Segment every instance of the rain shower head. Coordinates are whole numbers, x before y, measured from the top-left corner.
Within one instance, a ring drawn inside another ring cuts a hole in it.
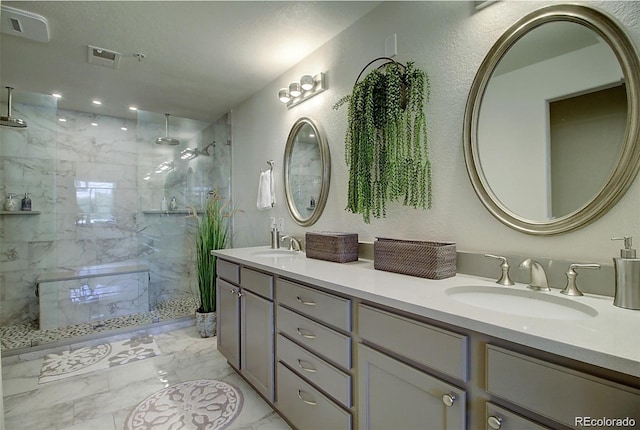
[[[23,120],[18,118],[14,118],[11,116],[12,112],[12,93],[13,87],[6,87],[8,92],[7,112],[7,116],[0,116],[0,125],[5,126],[17,128],[27,128],[27,123]]]
[[[165,112],[165,136],[163,137],[158,137],[155,142],[156,144],[163,145],[168,145],[175,146],[180,144],[180,141],[178,139],[170,138],[168,135],[168,124],[169,114]]]

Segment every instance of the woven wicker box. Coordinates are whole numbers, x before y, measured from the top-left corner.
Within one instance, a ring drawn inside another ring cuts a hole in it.
[[[342,263],[358,260],[358,234],[352,233],[328,232],[307,232],[305,236],[305,251],[308,258],[318,259]]]
[[[376,238],[374,245],[374,265],[375,269],[431,279],[442,279],[455,276],[457,259],[456,244],[452,242],[438,242],[402,240],[383,238]]]

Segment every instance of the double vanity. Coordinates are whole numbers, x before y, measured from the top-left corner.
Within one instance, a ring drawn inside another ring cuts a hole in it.
[[[640,312],[613,307],[611,297],[600,296],[566,297],[557,291],[535,292],[520,284],[510,287],[496,285],[495,280],[460,274],[444,280],[431,280],[375,270],[370,259],[341,264],[307,258],[304,253],[255,247],[216,251],[218,281],[218,348],[231,364],[294,428],[333,429],[467,428],[518,429],[601,427],[626,424],[640,425]]]
[[[640,311],[613,306],[613,297],[578,294],[575,268],[598,268],[596,264],[570,264],[566,290],[534,291],[523,284],[501,286],[493,279],[459,274],[439,281],[375,270],[373,261],[364,259],[342,264],[313,259],[300,252],[258,247],[214,251],[217,256],[218,349],[235,369],[296,429],[542,429],[640,427]],[[465,112],[463,144],[467,172],[474,190],[488,211],[509,228],[532,235],[556,235],[582,228],[607,213],[630,187],[640,168],[640,61],[633,44],[612,18],[590,7],[557,4],[535,11],[519,20],[499,38],[481,64],[470,91]],[[303,117],[291,131],[285,153],[285,188],[289,211],[295,223],[307,228],[320,216],[329,184],[328,153],[325,140],[299,142],[298,133],[309,120]],[[629,245],[620,255],[629,270],[617,271],[616,290],[620,306],[636,308],[640,270]],[[313,183],[322,185],[320,204],[307,204],[308,189],[296,202],[294,192],[306,180],[307,164],[324,167],[315,171]],[[548,283],[542,267],[526,260],[519,267],[532,270],[531,284],[545,290]],[[316,145],[314,163],[291,162],[306,144]],[[596,123],[586,126],[594,106],[603,107]],[[577,41],[575,50],[560,51],[566,40]],[[604,97],[612,102],[602,103],[583,96]],[[570,124],[563,112],[577,113]],[[619,289],[629,292],[627,301],[619,294]]]

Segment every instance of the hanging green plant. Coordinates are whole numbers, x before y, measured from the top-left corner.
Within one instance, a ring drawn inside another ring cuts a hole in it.
[[[371,213],[376,218],[386,218],[386,201],[401,201],[404,205],[424,209],[432,207],[432,191],[431,166],[428,154],[427,127],[424,106],[431,94],[428,75],[410,62],[405,66],[388,58],[381,57],[367,64],[358,77],[352,93],[341,98],[332,108],[337,109],[348,102],[348,127],[345,139],[345,160],[349,170],[347,211],[362,214],[365,223],[370,223]],[[368,66],[378,60],[388,60],[385,64],[371,71],[360,81],[361,75]]]

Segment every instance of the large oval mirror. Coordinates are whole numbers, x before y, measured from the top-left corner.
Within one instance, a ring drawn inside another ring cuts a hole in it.
[[[330,157],[329,148],[324,135],[319,127],[311,119],[303,117],[295,122],[289,134],[286,145],[284,157],[284,179],[287,204],[291,216],[299,225],[306,226],[314,224],[320,216],[325,206],[329,190],[330,178]]]
[[[504,224],[523,232],[533,234],[555,234],[579,228],[596,219],[610,209],[630,186],[638,171],[640,152],[639,136],[640,70],[637,53],[623,31],[607,16],[593,9],[575,5],[555,5],[532,13],[513,25],[494,45],[480,67],[472,86],[466,108],[464,127],[464,145],[467,168],[473,187],[486,208]]]

